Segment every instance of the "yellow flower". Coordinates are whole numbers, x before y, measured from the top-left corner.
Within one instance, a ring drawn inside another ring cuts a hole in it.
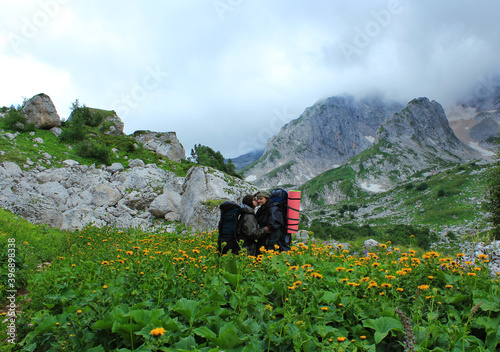
[[[315,272],[310,275],[315,278],[321,279],[324,277],[320,274]]]
[[[421,285],[417,287],[419,288],[417,289],[423,290],[421,291],[429,289],[430,286],[428,285]]]
[[[396,291],[401,292],[405,291],[404,290],[403,288],[397,288]]]
[[[107,289],[109,287],[107,285],[103,285],[103,289]]]
[[[466,275],[471,276],[476,276],[476,273],[469,273]]]
[[[478,259],[483,259],[484,260],[488,258],[489,257],[485,254],[479,254],[478,257]]]
[[[361,335],[363,336],[359,336],[361,337],[359,338],[363,340],[367,338],[366,337],[365,335]]]
[[[324,312],[327,312],[328,311],[328,307],[323,307],[320,309]]]
[[[344,342],[346,339],[346,337],[338,337],[337,340],[339,342]]]
[[[166,331],[163,327],[159,327],[161,328],[157,328],[150,331],[152,332],[150,332],[152,336],[156,337],[164,335],[164,334]]]
[[[82,310],[77,310],[76,314],[77,313],[78,314],[82,314]]]
[[[453,285],[446,285],[445,288],[453,288]]]

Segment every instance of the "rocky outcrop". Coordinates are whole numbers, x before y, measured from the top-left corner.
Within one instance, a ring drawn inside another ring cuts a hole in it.
[[[42,93],[37,95],[36,95],[27,101],[22,111],[25,114],[28,124],[33,123],[37,129],[49,129],[60,126],[61,124],[60,118],[52,101],[48,95]]]
[[[107,127],[107,128],[104,133],[106,134],[113,135],[123,135],[124,133],[124,124],[115,111],[111,111],[111,113],[106,115],[103,122]]]
[[[64,160],[65,167],[47,169],[41,166],[37,169],[23,170],[15,163],[7,162],[0,163],[0,204],[5,208],[33,223],[41,223],[67,230],[80,229],[88,225],[103,226],[112,226],[122,228],[136,227],[146,229],[158,224],[157,219],[172,221],[181,220],[184,224],[200,229],[216,228],[219,215],[218,206],[223,200],[240,201],[245,194],[255,192],[255,188],[246,182],[207,167],[192,167],[186,177],[178,177],[174,173],[160,169],[154,164],[145,165],[141,160],[132,160],[126,169],[116,163],[108,167],[97,168],[93,166],[81,165],[72,160]]]
[[[163,132],[141,131],[135,131],[132,136],[136,141],[142,144],[145,149],[152,151],[167,158],[167,159],[178,162],[185,159],[185,152],[184,148],[177,138],[176,132]]]
[[[450,126],[444,110],[440,104],[435,101],[431,101],[427,98],[419,98],[410,101],[402,111],[394,114],[386,119],[382,124],[377,135],[377,140],[384,140],[393,144],[398,144],[418,155],[418,156],[427,155],[447,161],[460,162],[480,157],[479,153],[466,145],[457,138]]]

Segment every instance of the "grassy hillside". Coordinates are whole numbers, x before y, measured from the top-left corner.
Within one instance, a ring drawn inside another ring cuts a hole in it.
[[[397,224],[401,224],[427,227],[435,231],[442,231],[448,228],[468,228],[470,232],[483,232],[488,230],[489,226],[482,205],[487,189],[487,179],[491,168],[491,164],[471,162],[463,165],[457,165],[442,172],[430,175],[417,173],[408,181],[388,191],[376,194],[363,192],[359,192],[357,197],[353,197],[335,205],[325,206],[309,211],[304,212],[303,221],[309,225],[316,221],[337,226],[347,224],[378,226],[384,228]],[[344,180],[352,180],[352,175],[345,172],[345,166],[343,170],[332,170],[322,176],[330,180],[337,180],[344,174]],[[310,192],[321,185],[321,179],[315,180],[313,184],[307,183],[302,187],[306,192]]]
[[[174,162],[142,147],[130,136],[125,135],[119,136],[104,134],[100,125],[94,127],[86,125],[83,128],[84,139],[79,141],[69,138],[56,137],[50,130],[33,129],[29,131],[20,131],[18,136],[13,140],[6,137],[0,137],[0,150],[4,152],[0,154],[0,162],[11,161],[21,165],[27,165],[27,157],[32,162],[47,167],[63,167],[62,161],[68,159],[77,160],[80,164],[89,165],[96,164],[97,166],[103,164],[109,165],[115,162],[119,162],[126,168],[130,160],[137,159],[143,160],[146,164],[153,163],[166,170],[172,171],[180,176],[184,176],[189,168],[195,164],[185,161],[178,163]],[[15,131],[9,128],[6,118],[0,118],[0,129],[6,132],[14,133]],[[64,132],[70,131],[71,127],[67,121],[61,127]],[[33,140],[40,138],[45,142],[39,143]],[[105,110],[89,109],[93,111],[100,112]]]

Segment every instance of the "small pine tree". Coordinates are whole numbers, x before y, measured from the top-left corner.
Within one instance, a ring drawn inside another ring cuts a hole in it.
[[[194,146],[194,149],[191,150],[191,154],[190,161],[202,165],[212,167],[219,170],[236,177],[241,178],[241,176],[236,173],[234,165],[230,159],[227,164],[224,158],[220,151],[215,152],[212,148],[199,144]]]

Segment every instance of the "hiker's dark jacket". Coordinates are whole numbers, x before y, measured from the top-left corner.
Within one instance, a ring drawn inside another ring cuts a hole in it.
[[[242,249],[246,249],[248,255],[256,256],[258,252],[257,242],[255,241],[262,240],[267,234],[267,230],[264,228],[260,228],[255,214],[252,208],[244,204],[241,208],[241,213],[238,227],[237,238],[238,241],[243,240]]]
[[[271,249],[275,250],[275,245],[279,245],[282,251],[282,242],[281,244],[282,231],[284,231],[284,220],[283,213],[275,203],[269,203],[269,201],[258,209],[256,216],[260,227],[269,227],[271,231],[263,240],[258,241],[258,247],[263,246],[267,249]]]

